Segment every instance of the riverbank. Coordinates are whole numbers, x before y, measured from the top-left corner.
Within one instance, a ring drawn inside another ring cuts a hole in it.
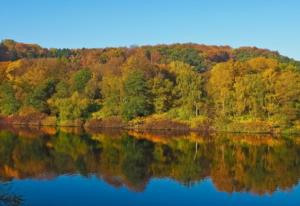
[[[220,123],[211,121],[206,118],[197,118],[187,121],[172,119],[157,115],[152,115],[154,116],[136,118],[130,121],[125,121],[116,116],[107,118],[82,120],[81,119],[64,121],[59,121],[56,117],[38,113],[25,116],[18,116],[0,117],[0,124],[5,125],[36,126],[65,127],[80,127],[90,131],[96,131],[103,128],[110,128],[131,130],[140,131],[154,131],[158,130],[167,131],[190,131],[213,132],[249,133],[278,134],[284,133],[291,134],[300,134],[300,129],[299,125],[286,129],[275,127],[267,122],[261,121],[245,121]]]

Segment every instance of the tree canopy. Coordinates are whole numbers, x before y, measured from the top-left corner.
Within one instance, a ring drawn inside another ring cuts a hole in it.
[[[56,118],[58,121],[101,119],[112,117],[119,117],[126,121],[138,118],[159,115],[165,118],[192,123],[201,119],[206,119],[218,130],[229,130],[243,125],[260,124],[265,125],[274,129],[285,129],[289,128],[300,129],[300,62],[284,56],[276,52],[254,47],[243,47],[234,49],[227,46],[210,46],[195,44],[180,44],[134,47],[126,48],[82,49],[45,49],[38,45],[21,43],[10,40],[3,40],[0,44],[0,116],[19,116],[24,114],[37,113]]]

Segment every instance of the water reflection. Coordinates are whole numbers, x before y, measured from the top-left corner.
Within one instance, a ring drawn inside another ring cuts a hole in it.
[[[4,183],[0,183],[0,205],[15,206],[16,206],[20,205],[23,201],[22,197],[18,195],[11,191],[10,184],[6,182],[2,182]]]
[[[126,187],[133,191],[144,191],[151,178],[170,178],[187,187],[191,187],[195,184],[207,178],[211,179],[217,190],[229,193],[236,192],[248,192],[259,195],[271,194],[277,190],[289,190],[298,184],[300,169],[300,142],[298,137],[277,137],[265,135],[215,134],[178,133],[174,134],[166,133],[145,133],[111,130],[85,133],[73,128],[64,128],[57,130],[50,128],[1,128],[0,133],[0,181],[7,182],[17,179],[33,178],[38,179],[50,179],[65,174],[79,174],[87,177],[93,175],[116,187]],[[3,197],[0,189],[0,202],[3,201]],[[20,198],[14,195],[10,197]]]

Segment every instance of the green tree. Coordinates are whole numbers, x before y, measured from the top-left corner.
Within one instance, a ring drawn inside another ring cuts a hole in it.
[[[81,97],[78,92],[74,92],[72,96],[68,98],[64,98],[52,99],[49,102],[50,105],[55,108],[58,112],[59,119],[62,121],[79,119],[88,116],[88,110],[90,103],[90,101],[86,98]]]
[[[5,115],[9,115],[17,112],[20,106],[20,104],[16,99],[14,90],[11,84],[7,82],[5,82],[0,85],[0,113]]]
[[[73,79],[73,86],[75,91],[83,91],[89,81],[92,77],[92,74],[90,70],[86,69],[82,69],[78,71],[74,74]]]
[[[198,116],[201,113],[205,113],[202,109],[204,103],[204,95],[203,91],[204,89],[203,82],[202,78],[199,73],[195,72],[192,67],[184,63],[178,62],[173,62],[170,64],[170,68],[176,75],[176,84],[174,92],[177,96],[176,104],[179,109],[179,115],[183,118],[187,119],[194,116]]]
[[[69,96],[69,86],[65,81],[61,81],[56,85],[55,89],[56,93],[55,91],[55,97],[60,98],[65,98]]]
[[[130,72],[124,82],[124,94],[122,108],[122,115],[125,119],[129,120],[134,118],[138,116],[144,116],[150,114],[151,110],[150,93],[146,80],[144,77],[143,73],[140,71],[136,70]]]
[[[119,115],[121,114],[121,98],[122,82],[120,77],[112,76],[107,76],[102,79],[101,86],[102,104],[102,108],[99,113],[95,114],[98,117],[103,117]]]
[[[173,102],[172,90],[174,89],[174,85],[173,82],[168,79],[165,78],[161,75],[157,75],[159,76],[154,77],[152,81],[151,82],[152,86],[153,102],[154,109],[156,113],[160,113],[168,111],[171,107]]]
[[[197,71],[202,71],[206,68],[205,67],[204,61],[202,57],[196,49],[188,47],[184,47],[180,45],[176,45],[172,47],[163,47],[159,49],[160,54],[169,62],[176,61],[180,61],[190,65],[191,66]]]
[[[45,112],[48,110],[47,99],[48,99],[54,94],[55,90],[56,81],[52,79],[48,79],[43,82],[34,89],[32,93],[28,96],[27,101],[27,105],[28,105],[32,106],[40,111]]]

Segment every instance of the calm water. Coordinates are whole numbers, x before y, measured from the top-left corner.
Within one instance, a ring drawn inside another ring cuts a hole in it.
[[[280,206],[287,205],[300,206],[300,139],[296,136],[274,137],[265,135],[211,134],[156,134],[113,131],[83,132],[65,128],[58,130],[51,128],[1,128],[0,136],[0,205],[52,205],[126,205],[130,206],[153,205],[240,205],[245,206],[264,205],[269,206],[276,205]]]

